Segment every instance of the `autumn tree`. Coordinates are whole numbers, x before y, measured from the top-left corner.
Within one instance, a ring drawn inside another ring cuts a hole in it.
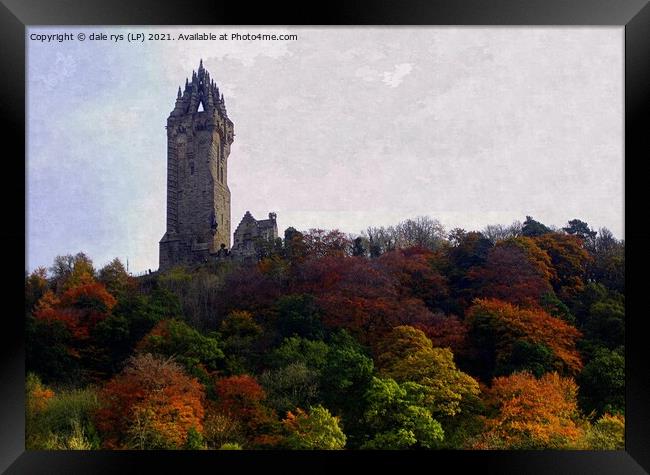
[[[527,309],[502,301],[491,299],[477,299],[466,316],[470,329],[470,338],[481,357],[476,370],[488,380],[495,370],[497,374],[505,374],[510,366],[544,363],[546,350],[550,350],[553,355],[553,369],[575,375],[582,369],[582,362],[575,343],[581,334],[576,328],[555,317],[551,316],[541,309]],[[518,353],[516,345],[523,345]],[[526,361],[526,354],[530,355],[530,360]],[[521,340],[527,343],[516,343]]]
[[[75,389],[62,389],[55,391],[43,384],[35,374],[29,373],[26,379],[26,399],[25,440],[26,448],[30,450],[89,450],[99,448],[100,441],[95,428],[91,420],[91,415],[98,407],[97,395],[93,388]]]
[[[203,429],[204,407],[204,392],[202,386],[195,378],[189,377],[178,363],[148,354],[141,354],[131,358],[124,370],[109,381],[100,391],[101,408],[97,410],[95,420],[97,427],[104,436],[104,448],[168,449],[173,448],[182,448],[187,442],[188,432],[192,429],[201,433]]]
[[[566,302],[573,300],[584,289],[587,266],[591,258],[584,246],[579,236],[555,233],[547,233],[534,239],[535,243],[549,255],[554,272],[551,281],[555,291],[562,300]]]
[[[84,252],[80,252],[75,255],[56,256],[53,265],[49,268],[52,275],[52,279],[56,293],[60,293],[71,287],[89,283],[95,280],[95,270],[91,259]]]
[[[625,417],[621,414],[604,414],[586,429],[582,448],[589,450],[625,450]]]
[[[48,290],[49,286],[47,278],[47,270],[43,267],[38,267],[25,278],[25,312],[31,312],[34,306]]]
[[[86,376],[93,378],[102,374],[104,367],[103,354],[94,336],[96,327],[107,319],[116,304],[116,300],[99,282],[91,281],[66,289],[60,297],[50,291],[46,292],[36,305],[33,315],[35,320],[29,325],[28,334],[33,337],[39,336],[53,340],[56,361],[62,358],[71,364],[70,359],[77,361],[68,368],[78,367],[84,370]],[[53,362],[47,362],[37,355],[43,351],[32,346],[28,359],[38,366],[51,367]]]
[[[337,230],[311,229],[303,234],[303,239],[306,256],[317,259],[327,256],[345,256],[349,254],[352,246],[350,239],[343,233]]]
[[[282,422],[285,429],[289,434],[285,439],[286,446],[291,449],[306,450],[338,450],[344,448],[346,441],[346,437],[339,426],[337,417],[331,415],[327,409],[319,405],[310,408],[308,412],[304,411],[299,408],[292,412],[290,411]]]
[[[116,296],[120,295],[130,289],[133,289],[135,284],[134,280],[127,272],[119,258],[115,258],[111,262],[100,269],[98,275],[98,279],[107,289],[110,293]]]
[[[164,357],[173,357],[176,362],[181,365],[188,374],[197,378],[207,387],[211,385],[211,376],[217,372],[222,366],[224,355],[216,334],[203,335],[180,320],[163,320],[156,325],[143,339],[138,345],[139,352],[155,354]]]
[[[458,413],[463,399],[478,395],[479,391],[478,383],[470,376],[458,370],[453,362],[453,355],[448,348],[434,348],[431,342],[421,330],[408,326],[397,326],[380,342],[377,352],[377,362],[379,370],[383,377],[391,378],[399,383],[414,382],[421,386],[421,398],[433,415],[452,416]]]
[[[307,253],[306,245],[303,233],[299,232],[294,227],[288,227],[284,233],[284,256],[290,263],[295,264],[302,262],[305,258]]]
[[[222,378],[216,381],[217,408],[221,413],[239,422],[246,438],[252,446],[265,445],[271,441],[271,445],[278,442],[278,421],[274,412],[264,404],[267,397],[264,390],[254,377],[247,375],[240,375]]]
[[[577,387],[573,379],[560,377],[557,373],[546,373],[539,380],[526,371],[508,376],[495,378],[486,395],[489,407],[494,411],[494,415],[486,419],[486,431],[475,441],[473,449],[530,449],[551,448],[558,449],[575,447],[583,436],[583,431],[576,398]]]
[[[549,255],[529,238],[523,237],[500,242],[493,248],[489,252],[484,266],[473,268],[469,273],[468,278],[474,282],[475,294],[484,298],[495,298],[520,305],[537,306],[544,294],[552,291],[551,281],[554,277],[554,273]]]

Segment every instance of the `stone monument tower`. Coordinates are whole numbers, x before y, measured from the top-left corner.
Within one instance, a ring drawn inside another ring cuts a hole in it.
[[[159,267],[163,270],[178,264],[188,264],[208,261],[210,255],[216,255],[222,247],[226,249],[230,248],[230,191],[227,184],[227,163],[233,138],[233,124],[227,115],[223,96],[200,60],[198,71],[193,71],[191,81],[186,80],[184,90],[179,87],[175,106],[167,120],[167,209],[166,232],[160,242]]]

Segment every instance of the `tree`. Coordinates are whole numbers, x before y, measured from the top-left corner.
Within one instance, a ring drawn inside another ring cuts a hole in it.
[[[477,299],[466,315],[467,322],[470,326],[470,337],[474,347],[478,349],[481,359],[476,370],[485,378],[489,379],[495,369],[508,367],[513,364],[513,347],[518,341],[524,340],[530,345],[542,345],[553,353],[553,369],[575,375],[582,369],[582,362],[575,343],[581,335],[577,329],[558,318],[553,317],[541,309],[527,309],[494,299]],[[530,354],[531,358],[524,364],[535,363],[535,359],[544,358],[545,350],[540,346],[537,351]]]
[[[139,352],[155,354],[165,357],[173,357],[177,363],[181,365],[189,375],[196,377],[207,387],[211,385],[211,376],[221,368],[224,358],[224,354],[221,348],[221,344],[215,334],[203,335],[180,320],[162,320],[143,339],[138,345]]]
[[[86,254],[80,252],[75,255],[56,256],[53,264],[50,270],[52,274],[52,279],[57,293],[61,293],[71,287],[89,283],[95,280],[95,272],[92,261]]]
[[[365,393],[371,382],[374,367],[372,359],[367,355],[365,350],[346,331],[339,331],[330,338],[329,345],[330,349],[323,367],[320,373],[319,387],[323,403],[338,416],[340,416],[348,438],[348,442],[351,447],[358,447],[363,429],[361,424],[365,405]]]
[[[26,379],[26,413],[25,438],[26,448],[30,450],[87,450],[99,448],[100,442],[90,416],[98,407],[97,395],[92,388],[80,389],[65,389],[59,390],[55,393],[51,388],[44,386],[36,375],[29,373]]]
[[[284,231],[284,254],[287,260],[293,264],[301,262],[304,260],[307,252],[306,246],[303,234],[291,226]]]
[[[522,231],[522,235],[527,237],[531,237],[540,236],[547,233],[552,232],[550,228],[539,222],[534,220],[531,216],[526,216],[526,219],[523,224]]]
[[[494,248],[490,249],[485,265],[481,267],[475,267],[468,274],[470,280],[474,281],[477,295],[486,298],[495,298],[521,305],[538,306],[542,296],[552,291],[551,280],[554,276],[550,257],[529,238],[524,237],[500,242]]]
[[[319,372],[309,368],[302,362],[293,363],[278,369],[263,372],[260,377],[260,382],[267,394],[267,404],[281,414],[285,414],[290,410],[300,407],[308,407],[317,400],[318,394],[318,388]]]
[[[534,239],[535,243],[549,255],[554,272],[551,282],[558,296],[565,301],[569,301],[575,298],[584,289],[587,266],[591,259],[583,244],[582,240],[578,236],[555,233],[547,233]]]
[[[584,439],[584,445],[586,450],[625,450],[625,419],[623,415],[619,414],[614,415],[604,414],[593,424],[587,428]]]
[[[486,419],[486,431],[475,443],[473,449],[510,449],[571,448],[578,444],[583,435],[576,398],[577,387],[573,379],[560,377],[557,373],[546,373],[539,380],[529,373],[523,372],[495,378],[486,395],[489,406],[495,411],[495,415]]]
[[[217,408],[221,413],[237,421],[241,424],[243,434],[252,445],[263,444],[267,437],[276,435],[278,429],[276,415],[264,404],[267,396],[264,390],[254,377],[247,375],[240,375],[222,378],[216,381]]]
[[[379,344],[377,361],[380,372],[383,377],[391,378],[399,383],[412,382],[420,385],[422,400],[433,415],[452,416],[459,412],[461,401],[465,398],[478,395],[479,391],[478,383],[470,376],[458,370],[453,361],[453,355],[448,348],[434,348],[431,342],[422,331],[409,326],[397,326]]]
[[[346,441],[346,437],[340,428],[338,423],[339,419],[331,415],[327,409],[319,405],[311,407],[307,413],[298,407],[294,412],[288,412],[287,416],[282,422],[283,426],[289,433],[285,440],[287,447],[291,449],[306,450],[338,450],[344,448]]]
[[[587,223],[577,219],[578,218],[568,221],[568,226],[561,229],[568,234],[577,236],[584,241],[589,242],[593,242],[598,232],[590,229]]]
[[[351,242],[345,234],[337,230],[311,229],[303,235],[306,256],[309,258],[321,258],[327,256],[347,256],[352,246]]]
[[[444,432],[439,422],[435,420],[427,407],[417,402],[418,397],[410,392],[417,392],[417,384],[409,383],[399,384],[391,378],[381,379],[374,376],[366,394],[367,406],[364,416],[364,422],[369,435],[361,448],[366,449],[394,449],[421,448],[437,448],[444,438]]]
[[[131,358],[124,370],[109,381],[100,391],[101,408],[97,410],[95,419],[97,427],[103,435],[105,448],[121,448],[158,449],[181,448],[186,444],[189,432],[192,428],[200,433],[203,429],[204,406],[204,391],[199,382],[186,374],[178,363],[148,354],[141,354]]]
[[[280,346],[273,350],[267,362],[276,368],[282,368],[294,363],[302,363],[307,367],[314,370],[319,371],[326,365],[330,348],[324,341],[314,341],[295,336],[284,339]]]
[[[314,297],[309,294],[291,294],[280,297],[275,306],[275,310],[277,313],[277,328],[281,337],[286,337],[295,335],[310,339],[322,339],[324,335],[324,331],[321,319],[321,312],[315,301]]]
[[[358,256],[365,257],[367,253],[367,251],[364,245],[364,240],[361,236],[357,236],[359,237],[354,238],[352,246],[352,256]]]
[[[618,241],[606,227],[600,229],[593,245],[589,250],[593,257],[593,262],[589,265],[587,273],[589,279],[602,284],[607,288],[624,294],[625,289],[625,246],[624,241]]]
[[[625,362],[622,350],[618,351],[612,351],[605,348],[598,348],[593,357],[585,366],[577,379],[580,384],[579,399],[581,406],[587,414],[593,410],[599,415],[606,413],[622,413],[625,409]]]
[[[625,341],[625,307],[623,302],[610,298],[606,298],[592,304],[582,326],[586,338],[593,340],[600,346],[601,345],[611,349],[624,345]]]
[[[107,265],[100,269],[99,274],[99,281],[101,281],[110,293],[117,296],[122,294],[135,285],[119,258],[115,258]]]
[[[252,364],[257,355],[257,344],[260,338],[263,334],[263,328],[255,320],[250,312],[246,311],[232,311],[221,323],[219,329],[225,354],[225,364],[228,372],[232,374],[238,374],[245,373]]]
[[[83,370],[83,376],[94,378],[103,376],[106,366],[104,354],[95,338],[95,331],[98,325],[111,316],[111,312],[116,304],[116,299],[98,282],[89,282],[70,287],[59,297],[50,291],[46,292],[36,305],[34,312],[34,325],[30,325],[30,336],[51,339],[56,347],[64,350],[75,363],[68,365],[68,369],[76,366]],[[30,357],[36,357],[44,367],[51,367],[54,362],[45,361],[36,355],[44,351],[35,347],[42,342],[33,341],[31,345]],[[55,361],[71,363],[58,348],[55,357]],[[70,374],[67,370],[63,374]]]
[[[492,225],[487,225],[481,232],[482,235],[490,241],[493,245],[500,241],[522,236],[522,230],[523,226],[521,222],[515,220],[510,226],[505,226],[500,224]]]
[[[43,267],[38,267],[27,276],[25,280],[25,310],[27,314],[32,311],[34,306],[48,290],[49,284],[47,278],[46,269]]]

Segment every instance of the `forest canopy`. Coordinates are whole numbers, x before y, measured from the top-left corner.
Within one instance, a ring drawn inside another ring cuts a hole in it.
[[[521,223],[488,226],[481,231],[447,230],[436,220],[424,216],[387,227],[372,227],[355,236],[332,230],[288,228],[281,239],[258,243],[256,259],[245,261],[227,258],[133,277],[118,258],[98,269],[84,252],[57,257],[49,268],[39,268],[25,275],[26,375],[26,444],[28,449],[179,449],[202,450],[276,449],[301,450],[380,449],[623,449],[624,441],[625,244],[605,228],[596,230],[577,218],[560,228],[549,227],[529,216]]]

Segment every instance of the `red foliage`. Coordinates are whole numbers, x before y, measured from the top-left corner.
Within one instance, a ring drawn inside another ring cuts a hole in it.
[[[433,269],[428,260],[433,254],[428,250],[416,248],[389,252],[372,261],[363,257],[327,257],[307,261],[294,268],[291,292],[313,294],[323,313],[323,322],[327,327],[348,329],[366,343],[370,343],[379,336],[395,326],[403,324],[428,326],[432,321],[433,315],[424,302],[432,302],[446,294],[445,280]]]
[[[50,291],[46,292],[38,303],[34,314],[35,318],[47,321],[61,321],[71,333],[75,339],[82,340],[87,339],[93,328],[101,321],[108,317],[112,309],[116,305],[117,301],[105,288],[100,282],[90,282],[69,288],[59,298]]]
[[[549,256],[534,243],[530,238],[523,237],[499,242],[495,247],[490,250],[484,267],[473,268],[468,274],[469,278],[478,284],[477,295],[484,298],[494,298],[521,305],[537,306],[542,295],[552,290],[550,282],[555,275],[551,265]]]
[[[273,411],[263,405],[266,395],[264,390],[252,376],[246,375],[239,375],[219,379],[216,383],[216,391],[218,396],[217,409],[222,413],[241,423],[248,438],[255,445],[264,445],[271,444],[274,439],[274,424],[278,422]]]

